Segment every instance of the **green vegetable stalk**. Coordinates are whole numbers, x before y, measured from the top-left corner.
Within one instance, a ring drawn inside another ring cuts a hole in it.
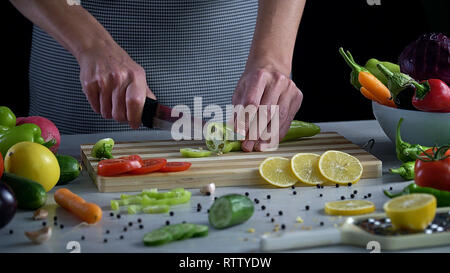
[[[41,144],[47,147],[47,148],[52,146],[55,144],[55,140],[53,139],[45,143],[41,135],[41,131],[40,127],[34,124],[28,123],[24,124],[10,128],[9,130],[5,130],[0,133],[0,153],[5,157],[7,152],[9,148],[18,143],[26,141]]]
[[[400,66],[396,64],[390,62],[380,61],[374,58],[370,58],[366,63],[364,67],[370,71],[370,73],[371,73],[385,85],[388,85],[389,81],[385,74],[383,73],[379,70],[378,65],[381,65],[389,71],[389,72],[394,73],[400,73]]]
[[[347,64],[352,68],[352,70],[350,74],[350,83],[359,91],[362,87],[358,79],[359,73],[363,71],[365,72],[369,72],[370,74],[370,71],[364,67],[357,64],[353,58],[353,57],[349,51],[345,53],[342,47],[340,49],[339,47],[339,52],[342,56]]]
[[[406,180],[413,180],[415,176],[414,170],[415,162],[416,161],[409,161],[411,162],[406,162],[402,164],[399,168],[391,169],[388,171],[393,174],[398,174],[403,178]]]
[[[95,158],[102,159],[106,158],[107,159],[111,159],[113,158],[112,154],[112,150],[115,144],[113,139],[111,138],[106,138],[99,140],[93,147],[91,152],[91,156]]]
[[[432,147],[428,147],[417,144],[411,144],[402,140],[400,130],[401,125],[403,121],[403,118],[401,118],[398,123],[397,127],[396,136],[396,150],[397,158],[404,163],[416,160],[418,155],[419,155],[424,151]]]
[[[386,196],[390,198],[394,198],[403,195],[411,194],[416,193],[425,193],[430,194],[435,196],[437,200],[437,206],[439,207],[443,207],[450,206],[450,192],[427,187],[421,187],[414,183],[411,183],[411,184],[404,188],[401,192],[394,194],[386,190],[383,191]]]

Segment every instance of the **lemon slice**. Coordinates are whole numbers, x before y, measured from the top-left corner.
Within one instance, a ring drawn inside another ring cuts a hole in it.
[[[290,166],[290,160],[286,158],[280,157],[268,157],[260,164],[259,168],[259,172],[262,178],[271,184],[280,187],[288,187],[294,185],[298,180],[292,173]]]
[[[363,169],[362,165],[358,159],[346,153],[338,151],[331,150],[324,153],[320,156],[318,167],[321,174],[328,180],[333,183],[341,184],[356,183],[360,178],[362,174]]]
[[[292,157],[291,162],[291,169],[293,173],[297,178],[297,179],[306,184],[310,185],[314,185],[321,184],[328,181],[320,174],[318,167],[318,163],[320,156],[316,154],[310,153],[298,153]]]
[[[369,201],[357,200],[344,200],[346,201],[341,201],[329,202],[325,204],[325,213],[332,215],[357,215],[370,213],[375,211],[375,204]]]
[[[424,230],[433,220],[435,216],[437,203],[436,199],[433,195],[427,194],[408,194],[410,195],[399,196],[385,203],[383,207],[392,224],[395,229],[403,229],[415,231]]]

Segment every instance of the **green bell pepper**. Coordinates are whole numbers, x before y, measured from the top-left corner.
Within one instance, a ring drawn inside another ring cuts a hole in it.
[[[23,124],[0,132],[0,153],[5,157],[7,152],[9,148],[18,143],[21,142],[27,141],[41,144],[49,148],[50,147],[55,144],[55,140],[53,139],[48,142],[44,142],[44,140],[41,135],[41,131],[40,127],[34,124],[29,123]]]
[[[16,123],[16,117],[12,111],[8,107],[4,106],[0,106],[0,126],[5,126],[3,127],[10,128],[15,127]],[[0,130],[0,132],[2,131],[4,130]]]

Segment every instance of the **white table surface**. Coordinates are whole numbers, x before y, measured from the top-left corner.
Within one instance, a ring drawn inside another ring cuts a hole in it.
[[[274,229],[275,224],[286,224],[286,230],[301,230],[307,228],[318,230],[333,227],[346,218],[334,217],[323,214],[324,202],[338,200],[343,194],[347,199],[354,190],[358,191],[356,198],[363,199],[363,195],[371,193],[372,197],[367,200],[374,201],[378,212],[382,212],[382,204],[388,200],[381,191],[392,186],[395,192],[402,189],[411,181],[403,181],[400,177],[389,174],[387,170],[400,164],[395,155],[395,146],[384,134],[376,121],[362,121],[319,123],[323,131],[336,131],[361,147],[371,138],[375,139],[375,144],[371,152],[383,162],[383,177],[379,179],[365,179],[350,187],[327,187],[323,189],[296,186],[297,195],[293,195],[291,187],[285,189],[261,187],[226,187],[218,188],[213,196],[202,196],[197,189],[192,189],[192,197],[190,203],[172,207],[175,216],[164,214],[128,215],[122,212],[121,219],[110,217],[109,200],[120,197],[120,193],[99,193],[86,172],[66,186],[89,202],[94,202],[103,208],[103,219],[95,225],[80,225],[80,221],[62,208],[52,205],[54,189],[48,193],[47,207],[49,211],[47,225],[53,226],[53,216],[57,216],[58,226],[53,228],[53,237],[43,245],[34,245],[24,236],[24,231],[40,229],[43,221],[32,221],[33,212],[19,210],[12,221],[0,231],[0,252],[71,252],[66,249],[68,242],[75,241],[79,243],[81,252],[198,252],[206,253],[215,252],[259,252],[259,240],[261,235]],[[229,193],[244,193],[249,191],[251,199],[258,198],[261,202],[255,206],[255,212],[251,219],[243,224],[223,230],[215,230],[211,227],[207,237],[174,242],[158,247],[145,247],[141,241],[145,233],[161,226],[168,220],[172,223],[185,221],[200,224],[208,224],[207,210],[213,202],[215,196],[219,196]],[[63,135],[59,153],[72,155],[80,159],[80,144],[93,143],[100,138],[112,137],[117,141],[133,141],[153,139],[169,139],[171,134],[161,131],[137,131],[131,132],[93,134],[85,135]],[[363,247],[337,245],[333,246],[295,250],[289,252],[370,252]],[[408,250],[404,252],[450,252],[450,246]],[[138,228],[137,218],[142,219],[143,229]],[[123,229],[130,222],[134,223],[125,233]],[[297,216],[304,220],[303,224],[296,223]],[[201,213],[196,210],[198,202],[202,205]],[[255,233],[246,232],[250,228],[255,228]],[[283,210],[283,216],[278,216],[279,210]],[[270,201],[266,198],[268,194],[272,195]],[[266,210],[261,210],[262,205],[266,205]],[[306,205],[310,206],[309,211],[305,210]],[[269,222],[273,216],[275,223]],[[60,223],[64,225],[63,229],[59,228]],[[266,213],[271,213],[270,217],[266,217]],[[124,236],[123,240],[119,239],[120,235]],[[323,193],[323,197],[319,197],[319,193]],[[321,227],[319,222],[325,222]],[[80,240],[83,235],[86,240]],[[103,243],[106,237],[108,243]],[[8,233],[13,229],[13,234]]]

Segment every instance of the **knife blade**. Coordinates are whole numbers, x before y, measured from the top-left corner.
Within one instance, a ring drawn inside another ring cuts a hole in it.
[[[150,128],[154,128],[172,132],[172,138],[180,140],[180,135],[185,139],[193,139],[200,140],[204,139],[203,132],[203,127],[207,122],[199,118],[193,117],[191,115],[190,122],[190,129],[181,128],[181,130],[172,130],[173,124],[177,121],[183,117],[184,113],[182,112],[177,115],[177,111],[173,111],[173,109],[165,105],[161,104],[156,100],[147,97],[144,104],[142,115],[142,124],[146,127]]]

